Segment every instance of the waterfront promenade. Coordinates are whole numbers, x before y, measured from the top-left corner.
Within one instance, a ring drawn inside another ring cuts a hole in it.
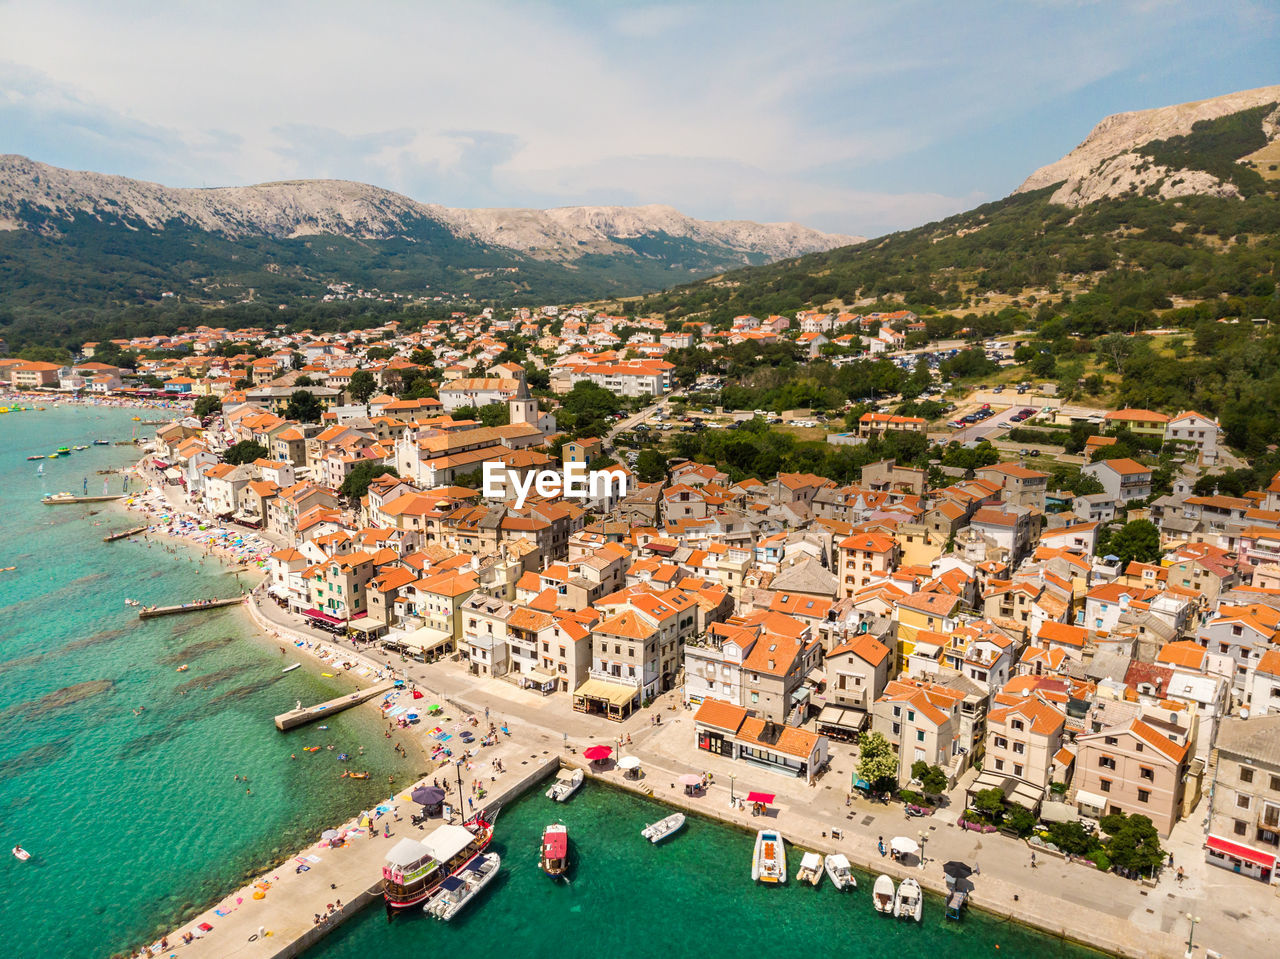
[[[1188,877],[1181,886],[1169,875],[1153,888],[1039,853],[1037,869],[1030,868],[1030,847],[1009,837],[966,832],[956,827],[957,804],[928,818],[907,819],[900,808],[858,799],[845,806],[853,761],[846,747],[838,747],[832,767],[815,786],[712,756],[695,748],[691,712],[676,707],[670,694],[659,701],[658,710],[642,711],[621,725],[574,713],[564,697],[544,697],[506,682],[471,676],[459,663],[405,664],[378,651],[367,660],[404,676],[454,709],[460,706],[507,723],[512,735],[478,756],[476,769],[467,772],[485,780],[493,758],[500,756],[509,773],[490,784],[491,797],[512,789],[533,771],[563,759],[576,764],[585,745],[632,739],[621,751],[641,758],[645,777],[637,783],[625,782],[609,763],[596,775],[622,788],[651,790],[656,799],[753,830],[765,823],[780,829],[789,841],[813,849],[842,852],[863,869],[913,876],[929,889],[942,889],[941,862],[957,858],[978,866],[972,905],[1120,955],[1174,958],[1184,953],[1188,911],[1204,918],[1196,933],[1196,956],[1203,956],[1205,946],[1228,955],[1265,955],[1272,949],[1269,913],[1275,902],[1269,888],[1207,866],[1193,836],[1176,833],[1170,845]],[[205,913],[215,930],[181,954],[258,957],[290,956],[312,939],[313,915],[338,898],[349,912],[376,883],[388,840],[361,837],[347,850],[302,850],[298,855],[320,855],[321,862],[299,876],[288,863],[268,876],[279,876],[262,900],[248,899],[227,918]],[[876,839],[925,831],[925,868],[894,863],[878,855]],[[265,629],[333,645],[339,644],[268,602],[252,612]],[[739,797],[751,788],[777,793],[777,804],[765,821],[729,807],[730,775]],[[706,795],[687,797],[677,782],[678,774],[707,771],[716,779]],[[405,833],[410,804],[400,802],[401,823],[392,822],[392,840]],[[273,935],[249,942],[260,926]],[[659,709],[664,720],[659,727],[649,721]],[[841,840],[832,840],[832,826],[842,831]]]
[[[622,752],[640,757],[646,776],[639,784],[625,782],[608,764],[599,776],[623,788],[649,789],[658,800],[755,830],[763,821],[729,808],[730,775],[736,776],[735,792],[757,789],[777,793],[778,800],[767,821],[794,843],[817,850],[843,852],[862,869],[914,876],[928,889],[942,889],[941,863],[954,857],[979,866],[972,905],[1120,955],[1176,958],[1185,950],[1187,911],[1204,918],[1196,933],[1196,956],[1205,955],[1204,946],[1227,955],[1266,955],[1272,948],[1269,914],[1276,903],[1270,888],[1207,866],[1199,846],[1195,815],[1181,825],[1169,844],[1188,878],[1177,885],[1170,870],[1154,888],[1039,853],[1037,869],[1030,868],[1030,846],[1009,837],[965,832],[955,825],[963,793],[932,818],[908,819],[900,806],[845,799],[854,763],[849,747],[835,747],[832,767],[815,786],[712,756],[695,748],[692,717],[670,694],[621,725],[573,712],[567,699],[519,689],[506,681],[472,677],[460,663],[418,664],[373,648],[359,655],[350,643],[307,627],[302,619],[266,601],[248,607],[263,632],[316,645],[292,649],[308,657],[321,647],[342,650],[342,658],[405,678],[448,705],[451,717],[466,709],[507,723],[512,735],[479,755],[469,775],[483,780],[498,756],[510,772],[490,783],[491,796],[518,791],[533,770],[543,775],[562,758],[575,763],[586,745],[632,739]],[[296,856],[319,856],[303,874],[294,858],[262,877],[271,884],[262,900],[252,900],[252,883],[217,906],[239,905],[225,917],[211,910],[168,936],[171,949],[181,933],[204,921],[214,927],[207,937],[181,949],[181,955],[266,957],[293,956],[368,900],[390,840],[360,836],[348,849],[303,849]],[[876,838],[903,835],[913,837],[926,832],[924,870],[880,858]],[[707,770],[716,780],[706,795],[687,797],[676,781],[680,774]],[[312,917],[341,900],[344,911],[317,930]],[[392,841],[405,834],[411,804],[399,802],[402,821],[392,823]],[[425,747],[420,735],[404,737],[408,748]],[[664,719],[659,727],[650,723],[658,711]],[[832,840],[832,827],[841,830],[842,839]]]

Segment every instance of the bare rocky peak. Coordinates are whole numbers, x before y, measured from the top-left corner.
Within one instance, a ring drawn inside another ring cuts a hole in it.
[[[551,256],[577,256],[587,252],[612,252],[621,247],[614,238],[633,238],[660,233],[780,259],[863,241],[862,237],[827,234],[793,223],[762,224],[748,221],[700,221],[687,216],[667,205],[649,205],[634,207],[571,207],[542,210],[501,209],[447,210],[444,216],[461,231],[487,242]]]
[[[16,155],[0,156],[0,230],[31,228],[32,215],[23,212],[24,207],[47,212],[53,220],[89,216],[118,216],[156,228],[175,220],[232,237],[261,235],[287,237],[328,234],[370,239],[403,235],[417,219],[435,220],[457,234],[543,258],[570,259],[589,253],[630,253],[630,249],[610,237],[638,237],[660,232],[775,260],[861,241],[859,237],[827,234],[792,223],[761,224],[744,221],[699,222],[667,206],[615,207],[574,207],[546,210],[500,209],[463,210],[422,203],[379,187],[342,180],[299,180],[220,188],[174,188],[119,176],[60,169]],[[57,232],[56,222],[46,231]]]
[[[1099,122],[1081,144],[1061,159],[1034,172],[1015,192],[1021,193],[1063,183],[1051,196],[1051,201],[1076,207],[1108,197],[1117,197],[1158,184],[1159,195],[1169,197],[1192,194],[1239,195],[1236,187],[1201,171],[1173,170],[1156,165],[1136,151],[1151,141],[1189,134],[1196,122],[1215,119],[1280,100],[1280,86],[1269,86],[1189,103],[1112,115]],[[1273,140],[1276,135],[1276,125],[1263,123]]]

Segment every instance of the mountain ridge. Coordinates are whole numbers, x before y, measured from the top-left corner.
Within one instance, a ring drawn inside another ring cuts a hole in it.
[[[636,250],[621,240],[659,234],[713,246],[742,256],[745,264],[752,256],[775,260],[858,242],[863,238],[822,232],[798,224],[696,220],[666,205],[552,208],[543,210],[509,208],[463,209],[422,202],[377,186],[346,180],[322,179],[283,180],[238,187],[174,187],[112,174],[68,170],[13,154],[0,156],[0,230],[36,229],[48,235],[57,234],[59,220],[83,215],[133,220],[157,230],[173,219],[234,239],[256,236],[289,239],[320,235],[376,240],[411,235],[413,221],[427,218],[445,226],[458,237],[510,249],[538,259],[573,260],[587,254],[636,255]]]
[[[1192,195],[1240,197],[1240,187],[1204,170],[1173,167],[1155,162],[1142,148],[1157,142],[1191,135],[1198,126],[1255,108],[1280,103],[1280,84],[1180,104],[1113,114],[1099,121],[1081,143],[1063,157],[1034,171],[1013,193],[1020,194],[1057,185],[1050,202],[1077,207],[1099,200],[1154,189],[1163,200]],[[1263,130],[1269,141],[1274,141],[1280,131],[1280,109],[1263,119]]]

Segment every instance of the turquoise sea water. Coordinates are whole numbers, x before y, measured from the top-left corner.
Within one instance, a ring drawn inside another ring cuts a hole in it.
[[[941,898],[928,896],[920,925],[877,915],[871,903],[872,876],[858,874],[858,890],[838,893],[825,877],[817,889],[794,883],[800,852],[788,849],[789,883],[780,888],[758,886],[749,880],[753,836],[716,822],[690,817],[684,830],[655,848],[638,832],[671,811],[652,801],[589,782],[568,804],[554,804],[536,789],[500,813],[492,848],[503,857],[503,873],[457,919],[443,924],[412,909],[389,923],[381,907],[367,909],[308,952],[306,959],[419,959],[423,957],[599,959],[603,957],[661,956],[665,959],[713,959],[760,956],[813,959],[978,959],[1098,959],[1098,954],[970,910],[961,922],[946,922]],[[573,859],[570,884],[552,881],[539,870],[537,860],[542,829],[556,820],[568,826]]]
[[[0,576],[0,845],[22,844],[34,857],[25,864],[6,854],[0,862],[0,955],[104,956],[131,947],[231,891],[246,873],[267,867],[385,794],[387,774],[405,774],[375,718],[358,710],[330,720],[330,730],[277,734],[270,719],[297,701],[318,702],[352,688],[320,677],[310,664],[284,675],[276,646],[259,638],[239,608],[140,622],[124,597],[160,604],[238,592],[234,574],[182,546],[173,553],[140,539],[104,544],[101,537],[139,522],[111,504],[48,507],[38,503],[42,494],[61,491],[102,493],[103,478],[94,471],[129,464],[138,456],[132,447],[96,446],[57,460],[27,461],[25,457],[102,438],[127,439],[135,425],[129,411],[74,407],[0,415],[0,567],[19,567]],[[337,752],[367,744],[359,765],[374,774],[369,781],[341,780]],[[337,746],[311,755],[300,748],[314,743]],[[121,477],[110,476],[111,492],[120,490]]]

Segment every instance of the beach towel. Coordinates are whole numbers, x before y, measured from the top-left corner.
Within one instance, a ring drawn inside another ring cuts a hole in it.
[[[322,861],[321,857],[314,855],[309,855],[304,858],[313,863],[318,863]]]

